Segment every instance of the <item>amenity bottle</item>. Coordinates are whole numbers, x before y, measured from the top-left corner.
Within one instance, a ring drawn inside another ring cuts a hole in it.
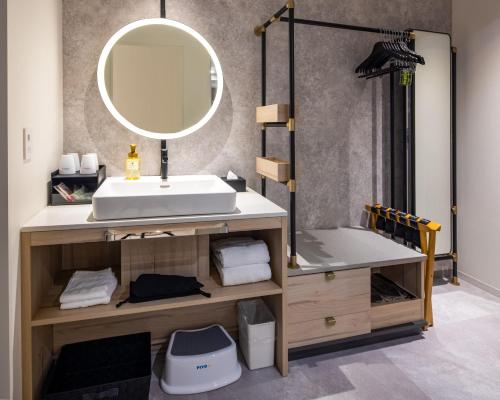
[[[125,178],[128,180],[138,180],[140,177],[140,159],[138,154],[136,151],[137,144],[130,144],[130,151],[127,158],[126,163],[126,167]]]

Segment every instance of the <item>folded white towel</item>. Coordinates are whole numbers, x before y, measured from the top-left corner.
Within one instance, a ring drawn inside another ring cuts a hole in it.
[[[255,264],[229,268],[223,268],[219,262],[215,261],[215,265],[220,275],[223,286],[229,286],[252,283],[263,281],[270,280],[272,276],[271,268],[268,263]]]
[[[61,303],[60,309],[63,310],[75,309],[80,308],[84,308],[97,305],[105,305],[110,303],[111,299],[111,297],[101,297],[103,298],[98,298],[89,300],[85,300],[68,303]]]
[[[102,299],[111,298],[112,295],[117,286],[117,280],[110,268],[99,271],[76,271],[71,278],[67,286],[60,297],[60,304],[85,302],[97,299],[102,302]]]
[[[220,263],[223,268],[231,268],[255,264],[264,264],[270,262],[270,257],[267,245],[263,240],[256,240],[249,238],[236,238],[232,239],[223,239],[212,244],[212,251],[215,257]]]

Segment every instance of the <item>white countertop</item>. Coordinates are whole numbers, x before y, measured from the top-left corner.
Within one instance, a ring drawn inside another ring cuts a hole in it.
[[[425,255],[370,230],[359,227],[325,230],[307,230],[297,232],[297,262],[301,268],[295,270],[289,269],[288,276],[293,276],[360,268],[386,266],[419,262],[427,260]]]
[[[109,228],[124,226],[129,226],[196,222],[219,221],[287,216],[287,211],[283,209],[254,191],[248,191],[243,193],[237,193],[236,200],[236,212],[229,214],[196,215],[137,219],[130,219],[97,221],[93,218],[92,211],[92,205],[83,205],[49,206],[42,210],[22,226],[21,232],[49,231],[76,229]]]

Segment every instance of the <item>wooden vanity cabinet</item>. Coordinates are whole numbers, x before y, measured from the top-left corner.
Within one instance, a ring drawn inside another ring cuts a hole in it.
[[[262,297],[276,316],[276,366],[284,376],[288,371],[288,346],[286,336],[286,316],[287,260],[286,256],[287,226],[286,216],[248,219],[147,226],[122,226],[118,228],[79,229],[23,232],[22,237],[22,383],[24,400],[38,399],[49,368],[63,345],[88,340],[147,331],[151,332],[153,350],[164,349],[172,332],[178,329],[195,329],[216,323],[222,325],[237,339],[237,300]],[[250,235],[264,240],[268,245],[271,257],[272,280],[258,283],[223,288],[217,273],[210,264],[209,245],[211,240],[232,235]],[[78,269],[100,269],[111,267],[120,282],[110,304],[74,310],[60,310],[58,300],[73,272]],[[135,304],[126,304],[116,309],[116,303],[127,298],[130,281],[135,279],[142,273],[178,274],[197,277],[205,286],[204,290],[212,294],[210,298],[199,295]],[[125,233],[152,232],[152,230],[174,232],[174,237],[114,241],[109,238],[120,237]]]

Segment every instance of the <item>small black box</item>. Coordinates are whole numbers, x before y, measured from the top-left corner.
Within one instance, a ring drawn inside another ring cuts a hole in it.
[[[101,165],[98,172],[94,174],[83,175],[79,173],[68,175],[59,174],[59,170],[52,172],[51,176],[51,180],[48,185],[49,194],[48,203],[50,205],[67,205],[90,204],[92,203],[91,199],[89,200],[69,202],[62,196],[57,191],[54,187],[63,182],[72,192],[76,186],[85,186],[92,195],[95,192],[106,178],[106,165]]]
[[[222,180],[238,192],[246,192],[246,181],[243,177],[238,177],[238,179],[233,180],[229,180],[225,177],[221,177]]]
[[[84,399],[129,400],[148,400],[149,396],[151,373],[151,336],[149,332],[71,344],[62,347],[59,358],[52,367],[46,380],[42,396],[42,400],[80,400]]]

